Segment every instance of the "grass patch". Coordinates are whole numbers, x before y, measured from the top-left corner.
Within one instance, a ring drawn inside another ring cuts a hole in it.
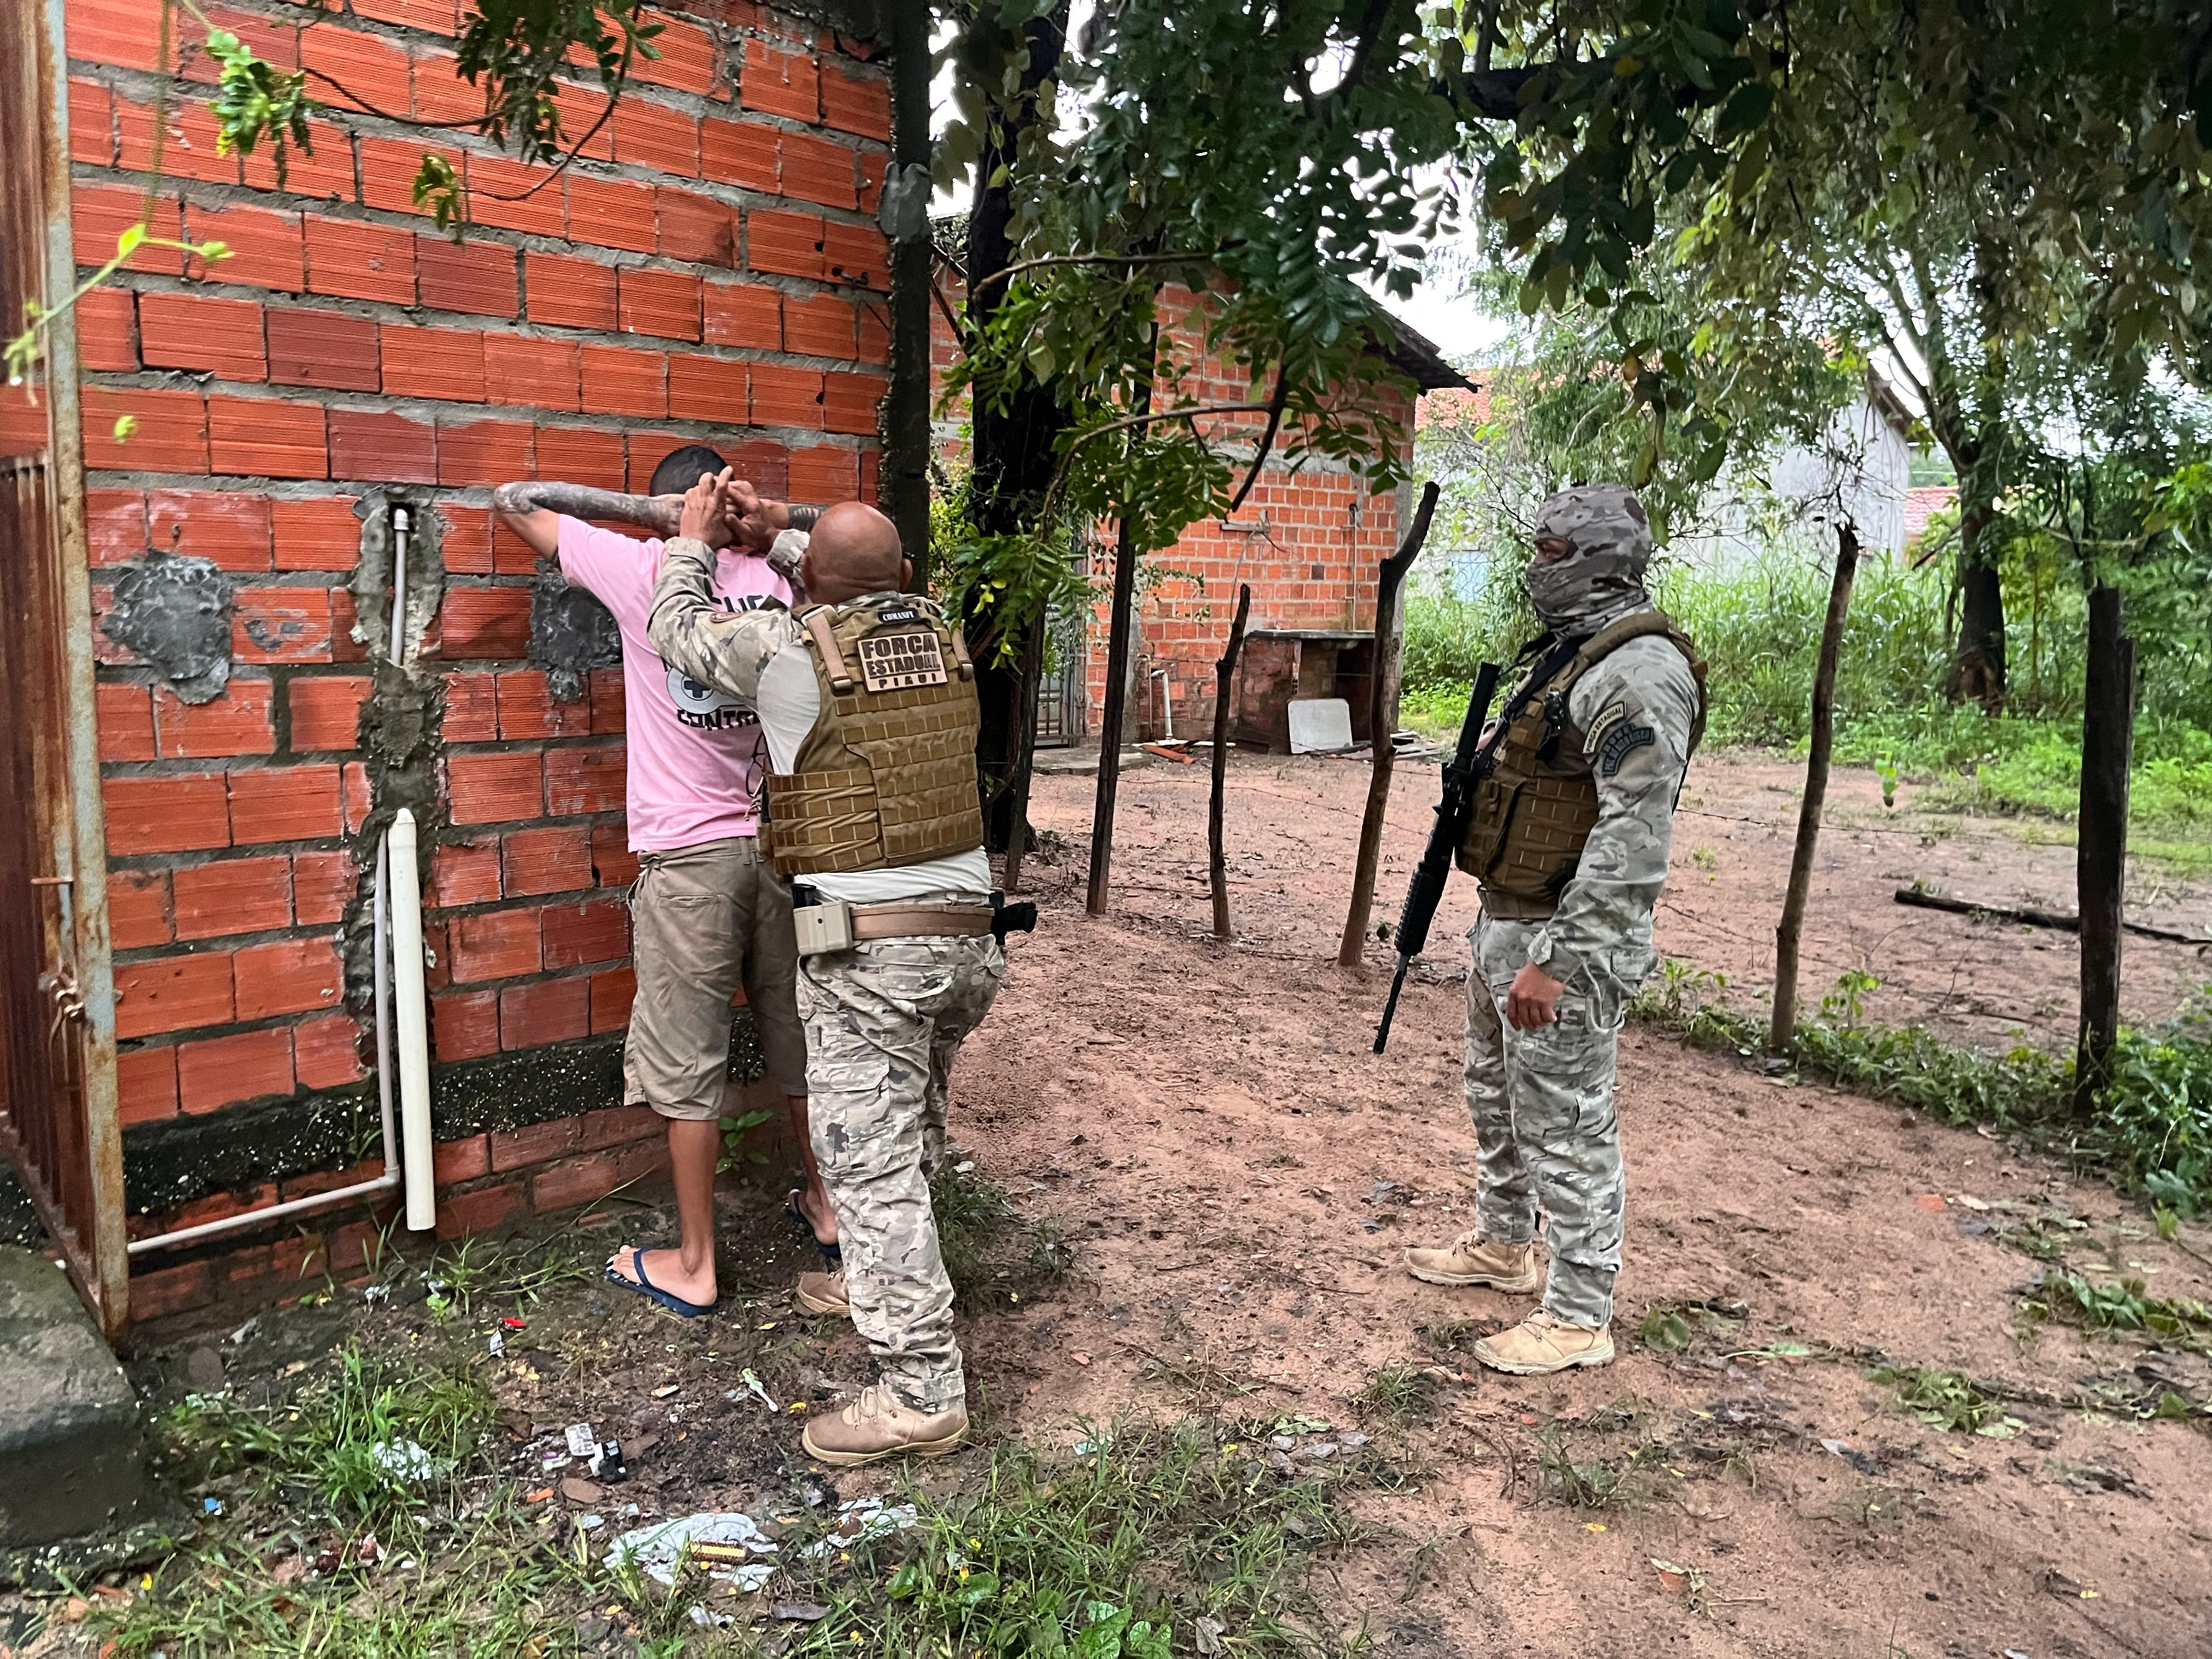
[[[1383,1366],[1374,1372],[1355,1403],[1363,1419],[1382,1419],[1401,1426],[1417,1418],[1426,1416],[1433,1407],[1442,1383],[1434,1368],[1400,1363]]]
[[[1064,1276],[1073,1267],[1073,1253],[1056,1222],[1024,1218],[1001,1188],[964,1158],[959,1164],[941,1165],[931,1182],[931,1196],[943,1259],[959,1307],[969,1311],[1006,1306]]]
[[[1986,1393],[1962,1374],[1929,1367],[1882,1365],[1870,1372],[1872,1380],[1894,1387],[1905,1410],[1922,1422],[1948,1431],[1964,1431],[1992,1437],[2010,1437],[2024,1425],[2009,1415],[2003,1398]]]
[[[2023,1306],[2032,1320],[2059,1322],[2096,1334],[2141,1334],[2196,1352],[2212,1352],[2212,1309],[2196,1300],[2148,1296],[2144,1279],[2130,1279],[2099,1285],[2071,1271],[2049,1271],[2044,1276]]]

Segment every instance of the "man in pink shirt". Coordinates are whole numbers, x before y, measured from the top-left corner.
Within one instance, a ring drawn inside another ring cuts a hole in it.
[[[716,1299],[713,1193],[728,1056],[730,1005],[742,983],[773,1078],[784,1090],[807,1167],[808,1184],[793,1205],[828,1255],[835,1255],[836,1222],[812,1158],[806,1121],[805,1039],[793,1003],[796,957],[789,888],[757,850],[756,800],[767,753],[757,716],[732,697],[667,668],[646,636],[647,617],[664,545],[596,527],[586,520],[616,520],[672,535],[685,489],[726,465],[710,447],[690,444],[670,454],[654,471],[647,497],[556,483],[503,484],[493,498],[503,521],[542,556],[557,556],[563,575],[604,602],[620,626],[626,704],[628,835],[641,866],[630,900],[637,988],[625,1048],[625,1103],[647,1104],[666,1119],[680,1224],[675,1249],[621,1249],[609,1265],[609,1277],[687,1316],[707,1312]],[[716,602],[732,612],[791,604],[791,583],[757,553],[731,546],[722,533],[714,584]]]

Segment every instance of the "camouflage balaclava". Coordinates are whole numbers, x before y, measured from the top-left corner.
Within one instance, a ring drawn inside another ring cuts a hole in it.
[[[1570,552],[1549,563],[1532,558],[1525,575],[1534,610],[1547,627],[1561,634],[1589,634],[1619,617],[1650,606],[1642,580],[1654,550],[1648,519],[1635,493],[1624,485],[1599,484],[1572,487],[1547,498],[1539,509],[1531,539],[1560,538],[1570,544]]]

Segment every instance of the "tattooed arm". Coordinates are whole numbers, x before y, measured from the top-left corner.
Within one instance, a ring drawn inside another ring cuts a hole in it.
[[[505,523],[538,554],[549,556],[558,551],[558,518],[563,514],[583,520],[627,522],[664,539],[677,533],[683,495],[652,496],[615,492],[578,484],[552,481],[519,481],[500,485],[493,493],[493,505]]]

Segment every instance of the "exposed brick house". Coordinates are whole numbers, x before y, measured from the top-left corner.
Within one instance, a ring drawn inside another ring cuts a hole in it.
[[[270,161],[217,154],[201,53],[160,61],[155,0],[66,0],[66,88],[37,94],[66,143],[66,229],[79,270],[101,264],[141,210],[164,70],[179,69],[153,202],[154,235],[230,246],[217,264],[149,247],[76,308],[82,439],[81,495],[66,477],[76,434],[49,431],[55,398],[0,404],[0,454],[47,458],[64,582],[78,526],[89,581],[108,940],[80,913],[74,974],[93,993],[112,944],[113,1097],[133,1237],[374,1176],[368,1024],[368,865],[392,803],[409,799],[423,823],[441,1235],[590,1200],[655,1166],[664,1148],[654,1119],[618,1108],[620,1037],[630,1000],[620,672],[533,655],[533,560],[493,523],[488,487],[530,474],[636,489],[678,443],[714,442],[766,487],[803,498],[874,497],[890,346],[889,251],[875,218],[893,124],[886,33],[872,4],[797,4],[811,19],[737,0],[674,0],[653,61],[577,163],[550,180],[469,137],[434,136],[471,186],[475,224],[463,242],[439,234],[410,200],[423,135],[367,113],[321,118],[280,191]],[[455,0],[355,0],[344,12],[246,0],[210,14],[276,64],[319,67],[378,109],[442,119],[467,113],[471,89],[452,75]],[[308,1269],[356,1270],[375,1220],[356,1209],[131,1261],[134,1318],[189,1309]],[[184,559],[228,608],[227,679],[191,679],[146,641],[147,573]],[[414,510],[420,695],[399,695],[380,666],[393,504]],[[82,1062],[97,1127],[108,1039],[94,1009]],[[563,100],[572,130],[589,128],[605,98],[580,84]],[[427,721],[412,763],[392,722]]]

